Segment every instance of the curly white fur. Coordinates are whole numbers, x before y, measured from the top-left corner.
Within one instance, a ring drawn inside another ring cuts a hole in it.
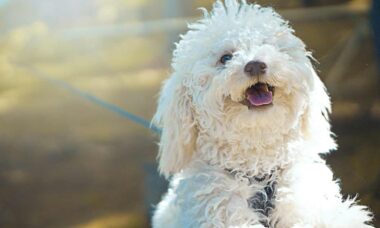
[[[249,4],[244,1],[226,0],[224,4],[217,0],[211,13],[204,10],[204,18],[189,26],[189,30],[177,45],[172,63],[173,73],[163,86],[157,110],[153,122],[163,127],[160,143],[159,170],[167,177],[173,175],[168,193],[158,205],[153,218],[153,227],[262,227],[266,226],[283,228],[294,227],[345,227],[370,227],[371,216],[366,207],[356,205],[353,199],[343,199],[337,182],[333,180],[332,172],[319,155],[328,152],[337,146],[331,136],[328,114],[330,110],[330,100],[322,83],[312,66],[310,53],[306,51],[304,43],[294,35],[288,24],[272,9]],[[259,81],[275,86],[275,93],[272,107],[249,109],[239,102],[244,98],[246,89]],[[274,206],[269,215],[265,216],[250,206],[248,200],[259,192],[263,192],[267,182],[251,181],[254,176],[270,175],[276,183]],[[244,72],[244,67],[250,60],[260,60],[268,65],[266,75],[258,77],[248,77]],[[233,57],[226,65],[220,64],[220,57],[227,53],[233,53]]]

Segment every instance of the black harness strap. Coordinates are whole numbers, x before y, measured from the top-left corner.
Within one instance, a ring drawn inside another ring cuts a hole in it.
[[[254,195],[247,199],[249,206],[256,212],[262,215],[263,219],[260,221],[265,227],[270,227],[269,220],[269,216],[271,212],[275,207],[274,201],[276,196],[276,190],[277,184],[276,180],[273,176],[275,171],[272,171],[272,173],[261,176],[250,177],[246,175],[242,176],[248,179],[250,185],[256,183],[260,184],[264,186],[262,190],[257,191]],[[234,177],[237,175],[237,171],[225,170]]]

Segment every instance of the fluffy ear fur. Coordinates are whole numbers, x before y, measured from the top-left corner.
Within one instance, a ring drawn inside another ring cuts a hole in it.
[[[310,147],[310,149],[318,153],[326,153],[332,150],[336,149],[336,144],[333,138],[332,139],[333,134],[330,129],[329,116],[330,111],[331,113],[331,105],[330,98],[327,92],[326,88],[310,63],[310,72],[312,80],[312,84],[310,94],[309,103],[306,109],[305,113],[303,117],[303,122],[302,131],[307,142]]]
[[[165,83],[162,89],[157,110],[153,118],[153,123],[163,128],[162,131],[159,147],[159,169],[161,173],[168,177],[172,174],[178,172],[186,166],[191,159],[193,153],[196,136],[196,129],[193,114],[192,101],[187,88],[184,84],[183,79],[174,73]]]

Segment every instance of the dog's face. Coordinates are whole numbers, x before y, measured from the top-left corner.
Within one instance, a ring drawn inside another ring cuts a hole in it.
[[[161,138],[161,155],[160,168],[166,174],[176,171],[190,160],[198,138],[201,133],[215,140],[223,140],[228,143],[244,144],[246,148],[255,145],[271,144],[291,131],[299,131],[305,138],[310,134],[314,134],[311,129],[317,124],[327,129],[329,138],[329,127],[322,115],[329,107],[329,99],[309,60],[310,54],[306,51],[303,42],[293,34],[292,30],[282,18],[271,9],[230,0],[226,0],[225,5],[217,1],[211,14],[205,13],[205,18],[195,24],[189,26],[191,30],[183,36],[174,53],[173,65],[174,73],[164,86],[155,119],[163,126],[163,134]],[[198,139],[198,143],[205,143]],[[324,131],[317,134],[326,134]]]

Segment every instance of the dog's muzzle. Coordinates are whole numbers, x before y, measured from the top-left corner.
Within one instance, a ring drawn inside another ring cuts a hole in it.
[[[241,103],[244,105],[248,106],[248,108],[252,108],[271,105],[273,103],[274,87],[266,83],[260,82],[252,85],[246,89],[245,94],[245,99]],[[251,78],[255,77],[259,77],[266,74],[267,70],[267,64],[260,61],[254,60],[247,63],[244,68],[244,71],[247,76]]]

